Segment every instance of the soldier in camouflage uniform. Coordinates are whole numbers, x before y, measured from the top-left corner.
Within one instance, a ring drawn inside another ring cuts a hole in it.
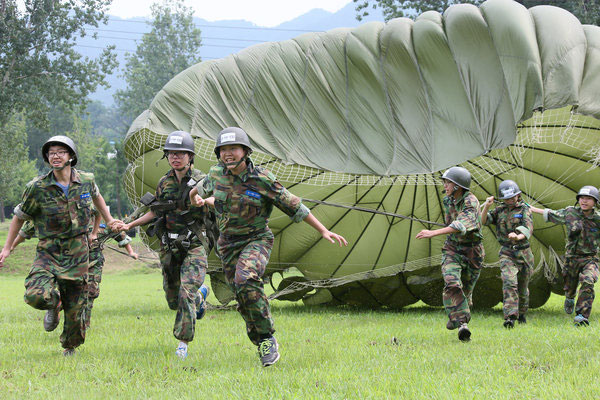
[[[460,167],[451,167],[442,176],[446,195],[443,202],[447,227],[435,230],[422,230],[416,235],[417,239],[429,238],[440,235],[448,234],[442,249],[442,273],[445,283],[443,291],[443,302],[449,320],[446,326],[450,330],[458,328],[458,338],[462,341],[470,341],[471,332],[467,325],[471,318],[470,309],[472,305],[472,293],[479,277],[485,255],[482,242],[481,219],[478,200],[469,190],[472,175],[464,168]]]
[[[188,344],[194,337],[196,320],[204,316],[205,299],[208,294],[208,288],[203,285],[207,266],[207,252],[205,234],[195,222],[203,220],[205,209],[190,207],[189,192],[195,184],[205,178],[199,171],[192,168],[195,152],[193,139],[188,132],[175,131],[168,135],[164,149],[164,155],[172,168],[159,181],[156,191],[157,206],[139,218],[128,224],[119,224],[116,228],[122,230],[129,230],[134,227],[147,224],[156,219],[156,232],[161,241],[160,259],[163,276],[163,287],[169,308],[177,312],[173,330],[173,334],[179,341],[175,354],[181,359],[186,359],[188,352]]]
[[[61,308],[65,311],[64,329],[60,339],[65,355],[73,355],[76,347],[83,343],[85,338],[85,291],[88,268],[88,241],[87,234],[92,216],[92,203],[110,225],[114,222],[91,174],[76,170],[77,156],[76,146],[71,139],[65,136],[53,136],[42,146],[42,156],[52,169],[48,174],[40,176],[28,183],[23,195],[21,207],[15,208],[15,215],[11,222],[5,246],[0,254],[0,268],[8,256],[13,243],[25,220],[31,220],[39,237],[35,261],[25,281],[25,301],[34,308],[48,310],[44,319],[44,327],[48,330],[57,323]]]
[[[264,292],[262,278],[271,253],[274,237],[268,226],[268,221],[274,205],[296,222],[306,221],[326,239],[332,242],[347,245],[346,240],[341,236],[327,230],[310,212],[300,199],[292,194],[279,183],[273,174],[261,167],[255,166],[249,157],[252,150],[247,134],[241,128],[233,127],[222,130],[219,134],[214,151],[220,164],[211,168],[204,184],[191,192],[193,203],[200,205],[207,204],[215,208],[220,235],[217,245],[228,284],[234,293],[238,304],[238,310],[245,321],[248,336],[254,345],[258,346],[259,355],[263,366],[273,365],[279,358],[278,345],[273,335],[275,331],[267,297]]]
[[[501,276],[503,283],[503,297],[504,327],[509,329],[514,327],[514,322],[518,319],[519,323],[526,323],[526,314],[529,303],[529,295],[528,284],[533,269],[534,259],[533,254],[530,248],[529,239],[533,231],[533,220],[529,206],[521,200],[520,190],[517,184],[511,180],[504,180],[499,186],[500,198],[504,203],[488,213],[489,208],[494,201],[494,195],[487,198],[482,211],[482,223],[485,225],[496,224],[497,239],[502,246],[499,253]]]
[[[593,301],[595,296],[594,285],[598,279],[598,248],[600,244],[600,214],[595,208],[600,200],[599,190],[592,186],[583,186],[576,196],[577,203],[574,207],[570,206],[559,210],[542,209],[531,207],[532,211],[543,215],[545,221],[566,225],[567,233],[565,259],[565,263],[562,273],[564,280],[565,300],[564,307],[566,314],[572,314],[575,307],[576,316],[574,322],[576,326],[589,326],[589,317],[591,313]],[[580,287],[576,305],[575,300],[578,283]]]
[[[90,243],[88,276],[86,283],[86,300],[84,308],[84,314],[86,319],[85,324],[86,330],[90,327],[91,313],[94,301],[99,295],[99,285],[101,281],[102,270],[105,260],[102,252],[103,248],[103,241],[98,241],[98,235],[99,229],[106,229],[105,225],[100,223],[100,213],[93,207],[94,217],[92,227],[90,225],[88,241]],[[32,221],[25,221],[17,236],[12,245],[11,252],[22,242],[36,236],[35,232],[35,228]],[[113,239],[117,242],[119,247],[126,249],[130,257],[137,259],[138,255],[134,251],[130,244],[131,238],[123,232]],[[53,331],[59,323],[57,318],[53,324],[47,327],[46,331]],[[104,231],[101,236],[108,235]]]

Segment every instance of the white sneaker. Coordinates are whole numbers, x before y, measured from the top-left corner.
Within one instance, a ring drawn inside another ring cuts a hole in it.
[[[188,346],[186,343],[182,342],[180,342],[176,350],[176,356],[182,360],[184,360],[187,356],[188,350]]]

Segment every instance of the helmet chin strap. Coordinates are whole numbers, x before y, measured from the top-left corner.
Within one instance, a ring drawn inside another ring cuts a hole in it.
[[[52,169],[55,171],[60,171],[67,167],[68,166],[70,166],[72,162],[72,158],[71,158],[64,165],[60,167],[56,167],[52,166]]]

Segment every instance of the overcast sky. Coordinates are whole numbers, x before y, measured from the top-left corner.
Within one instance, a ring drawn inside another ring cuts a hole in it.
[[[273,27],[290,20],[315,8],[320,8],[330,12],[336,12],[353,0],[185,0],[184,3],[195,10],[195,16],[209,21],[240,19],[246,20],[260,26]],[[114,0],[109,10],[109,14],[118,16],[122,18],[141,17],[146,17],[150,15],[150,5],[154,2],[147,0]]]

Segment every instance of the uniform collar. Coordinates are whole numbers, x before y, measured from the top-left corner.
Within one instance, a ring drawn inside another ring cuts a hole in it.
[[[80,176],[79,172],[75,169],[72,166],[71,171],[71,173],[70,182],[79,184],[81,183]],[[56,184],[58,183],[55,176],[54,175],[53,170],[50,170],[44,177],[44,179],[48,179],[50,184]]]
[[[238,175],[237,176],[242,182],[246,182],[251,174],[253,174],[255,170],[255,167],[252,160],[248,157],[247,156],[246,163],[246,168]],[[223,168],[224,172],[224,175],[229,175],[234,176],[231,172],[222,161],[219,161],[219,165]]]

